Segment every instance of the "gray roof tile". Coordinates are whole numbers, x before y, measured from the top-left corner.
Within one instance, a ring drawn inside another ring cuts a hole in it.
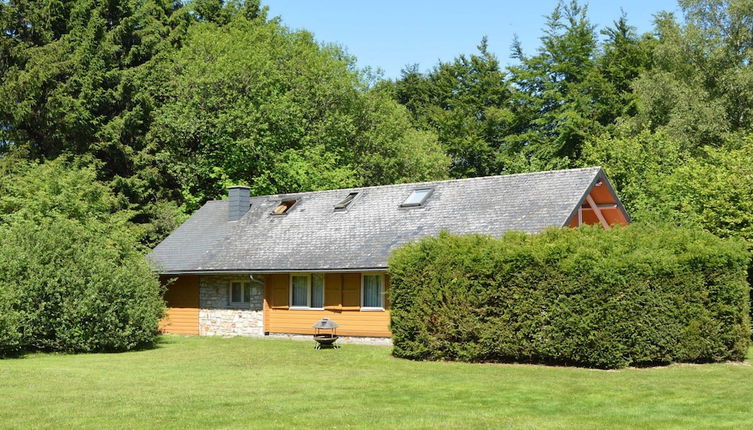
[[[282,271],[386,268],[389,251],[407,242],[445,230],[457,234],[479,233],[498,236],[509,230],[537,232],[551,226],[563,226],[602,170],[597,168],[588,168],[443,181],[252,197],[250,210],[237,222],[227,222],[228,200],[208,202],[153,250],[150,256],[161,273],[225,271]],[[423,207],[406,209],[399,206],[415,188],[431,186],[435,189]],[[337,212],[332,208],[353,190],[362,192],[345,212]],[[299,199],[286,215],[271,215],[272,211],[282,199]]]

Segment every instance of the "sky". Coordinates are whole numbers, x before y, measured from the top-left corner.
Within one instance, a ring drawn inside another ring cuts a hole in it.
[[[557,0],[533,0],[511,1],[476,0],[453,1],[437,0],[369,0],[262,0],[269,8],[269,17],[280,16],[284,25],[294,29],[305,29],[313,33],[318,41],[339,44],[358,59],[358,66],[382,70],[385,78],[397,78],[404,66],[417,63],[421,71],[430,70],[440,60],[449,61],[461,54],[474,53],[483,35],[488,37],[489,48],[503,64],[511,64],[510,47],[516,33],[526,54],[534,54],[538,46],[545,18],[555,7]],[[641,32],[651,31],[654,13],[663,10],[679,13],[676,0],[638,0],[598,1],[592,0],[589,5],[589,18],[599,29],[611,25],[625,10],[629,22]]]

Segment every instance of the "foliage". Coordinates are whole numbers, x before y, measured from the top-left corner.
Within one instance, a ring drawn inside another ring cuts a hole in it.
[[[707,146],[695,149],[692,154],[682,149],[682,143],[668,137],[666,131],[651,132],[643,131],[640,135],[624,137],[604,136],[589,143],[584,154],[585,164],[602,164],[633,217],[642,220],[662,220],[679,225],[701,227],[721,237],[734,237],[744,239],[749,249],[753,250],[753,203],[749,196],[753,195],[753,137],[749,137],[735,146],[730,141],[723,149]]]
[[[677,362],[701,362],[743,359],[750,335],[748,286],[746,276],[749,255],[738,242],[721,240],[708,233],[697,230],[636,224],[606,231],[598,227],[550,230],[535,236],[509,232],[502,240],[483,236],[455,236],[447,234],[421,240],[394,252],[390,259],[392,318],[394,353],[398,357],[435,360],[552,362],[606,368]]]
[[[537,55],[527,56],[517,41],[513,44],[513,58],[518,61],[504,72],[495,56],[488,51],[485,38],[481,43],[478,55],[460,56],[451,63],[441,63],[425,75],[415,66],[405,69],[401,78],[392,85],[394,97],[412,112],[417,127],[436,131],[444,148],[453,159],[451,170],[452,177],[468,177],[569,167],[578,163],[583,145],[589,137],[600,134],[622,115],[634,115],[636,107],[631,84],[652,62],[653,39],[649,36],[638,36],[624,15],[609,28],[602,30],[605,40],[599,43],[595,28],[587,18],[587,8],[575,2],[565,3],[560,2],[549,16]]]
[[[184,47],[176,53],[171,73],[175,78],[166,93],[168,99],[158,111],[148,138],[156,148],[162,148],[157,158],[164,161],[163,169],[181,185],[183,194],[200,202],[224,194],[227,184],[247,181],[255,194],[263,194],[398,182],[413,179],[436,179],[444,177],[446,161],[433,137],[413,131],[404,109],[378,93],[367,94],[362,91],[359,76],[349,70],[351,62],[342,60],[344,54],[335,47],[319,47],[309,33],[288,31],[275,22],[262,22],[237,18],[224,27],[210,23],[196,24],[190,31]]]
[[[689,149],[709,145],[720,146],[730,133],[753,132],[751,117],[753,106],[753,69],[751,65],[753,58],[753,5],[747,0],[684,0],[679,3],[683,7],[685,23],[680,23],[672,14],[664,13],[657,16],[656,31],[658,40],[654,53],[655,66],[633,83],[638,99],[638,112],[634,120],[638,127],[666,130],[669,135]]]
[[[305,190],[445,178],[447,161],[431,132],[413,131],[405,111],[388,97],[366,94],[363,76],[354,70],[353,63],[339,48],[318,45],[307,32],[286,30],[277,20],[269,20],[258,1],[195,0],[187,3],[169,0],[137,0],[45,2],[13,0],[0,3],[0,21],[7,35],[0,44],[0,152],[16,146],[27,149],[29,159],[41,161],[65,155],[85,155],[99,161],[97,179],[110,183],[115,191],[126,197],[134,210],[133,221],[144,225],[144,243],[155,244],[206,200],[224,196],[226,184],[248,183],[259,193]]]
[[[452,62],[438,64],[428,75],[421,74],[415,65],[404,70],[401,78],[391,88],[394,98],[408,108],[416,125],[422,129],[435,131],[445,150],[452,160],[450,172],[453,177],[470,177],[494,174],[499,170],[497,157],[503,137],[510,127],[511,114],[505,106],[510,91],[503,72],[496,57],[488,51],[487,42],[484,38],[478,48],[478,54],[468,56],[462,55]]]
[[[81,167],[59,159],[40,165],[0,160],[0,251],[0,305],[3,311],[0,320],[0,354],[36,349],[69,352],[122,351],[151,345],[156,339],[158,322],[164,309],[159,282],[144,257],[137,240],[137,230],[127,222],[129,216],[107,186],[95,181],[95,170],[90,167]]]

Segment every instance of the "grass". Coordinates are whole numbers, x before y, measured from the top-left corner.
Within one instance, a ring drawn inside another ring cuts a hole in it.
[[[23,358],[0,360],[0,429],[69,428],[81,429],[126,428],[180,429],[187,428],[399,428],[411,429],[462,428],[590,429],[619,428],[663,429],[668,428],[753,428],[753,367],[751,363],[691,365],[609,371],[527,365],[500,365],[435,362],[413,362],[392,358],[388,347],[345,345],[339,350],[314,351],[311,343],[275,339],[172,337],[165,337],[157,349],[129,353],[77,355],[33,354]]]

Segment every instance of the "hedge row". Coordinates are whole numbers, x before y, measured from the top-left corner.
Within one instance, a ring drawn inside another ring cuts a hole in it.
[[[86,166],[86,160],[70,163],[62,158],[42,164],[24,162],[7,155],[0,158],[0,356],[35,350],[77,352],[123,351],[148,346],[156,342],[158,323],[165,310],[159,280],[142,254],[137,227],[129,222],[130,212],[123,210],[120,201],[106,185],[97,181],[94,167]]]
[[[535,235],[511,232],[500,239],[483,236],[456,236],[444,233],[397,249],[390,258],[393,354],[398,357],[423,360],[454,360],[478,362],[542,362],[605,368],[680,362],[712,362],[743,359],[748,347],[750,332],[748,311],[749,299],[746,272],[749,255],[739,242],[723,240],[703,231],[633,224],[629,227],[606,230],[596,227],[551,230]]]
[[[19,223],[7,228],[0,227],[0,355],[35,350],[73,352],[91,352],[122,351],[151,346],[156,339],[158,322],[164,311],[160,284],[144,257],[135,247],[132,238],[90,231],[75,221],[59,219],[36,223]]]

